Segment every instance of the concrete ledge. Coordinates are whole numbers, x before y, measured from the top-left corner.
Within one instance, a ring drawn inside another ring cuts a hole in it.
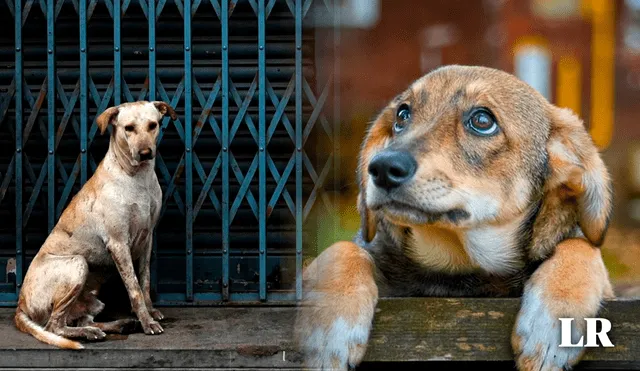
[[[0,368],[40,368],[44,367],[68,369],[73,368],[174,368],[183,369],[208,367],[206,368],[255,367],[282,368],[300,367],[301,361],[293,350],[291,338],[293,308],[160,308],[167,318],[161,322],[165,331],[162,335],[150,336],[140,333],[125,335],[109,335],[104,342],[84,342],[86,349],[78,351],[62,350],[40,342],[31,336],[18,331],[13,324],[13,309],[0,309]]]
[[[32,337],[16,330],[13,324],[13,309],[0,309],[0,368],[95,369],[225,369],[246,368],[295,369],[301,367],[301,358],[291,342],[295,307],[211,307],[207,308],[161,308],[167,317],[163,324],[166,333],[158,336],[149,336],[139,333],[127,335],[109,336],[106,341],[86,344],[86,349],[81,351],[61,350],[39,342]],[[513,369],[511,349],[509,341],[513,323],[519,307],[519,299],[468,299],[409,298],[380,300],[368,351],[362,369],[388,369],[400,365],[400,369],[425,368],[424,361],[441,370],[445,364],[460,367],[460,362],[491,362],[491,369]],[[612,322],[612,329],[609,334],[615,348],[591,348],[587,350],[584,362],[576,369],[640,369],[640,301],[609,301],[604,307],[601,316]]]

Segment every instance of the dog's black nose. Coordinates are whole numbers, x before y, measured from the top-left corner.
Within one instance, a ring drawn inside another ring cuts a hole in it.
[[[416,172],[417,164],[415,160],[411,154],[405,151],[394,151],[388,150],[375,155],[369,164],[368,171],[375,185],[386,190],[390,190],[399,186],[411,179]]]
[[[146,149],[140,150],[139,153],[140,161],[148,160],[153,158],[153,154],[151,149],[147,148]]]

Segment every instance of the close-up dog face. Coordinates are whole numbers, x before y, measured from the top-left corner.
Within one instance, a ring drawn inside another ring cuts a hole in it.
[[[98,117],[97,123],[102,135],[109,124],[113,125],[112,138],[119,148],[126,148],[128,156],[132,166],[136,166],[143,162],[155,158],[156,152],[157,138],[160,131],[160,121],[168,112],[174,121],[177,117],[173,109],[167,103],[158,101],[159,102],[141,102],[125,103],[118,106],[107,109]]]
[[[531,87],[508,73],[483,67],[450,66],[436,70],[419,79],[397,97],[383,110],[369,129],[360,155],[359,170],[361,192],[360,206],[367,238],[371,239],[375,233],[375,217],[383,218],[397,226],[412,228],[413,232],[435,227],[454,231],[457,237],[471,245],[501,241],[500,245],[516,245],[523,225],[531,221],[534,212],[540,228],[552,228],[552,236],[570,232],[561,230],[580,223],[584,234],[595,244],[600,244],[607,223],[611,201],[607,172],[581,121],[571,113],[552,105]],[[556,205],[553,223],[542,222],[545,208]]]

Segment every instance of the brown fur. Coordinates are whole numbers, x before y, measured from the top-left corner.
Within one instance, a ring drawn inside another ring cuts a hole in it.
[[[30,265],[21,288],[15,322],[18,329],[31,334],[39,340],[62,348],[83,349],[82,344],[67,338],[84,338],[88,340],[105,339],[105,332],[121,332],[136,322],[132,318],[106,323],[94,323],[93,318],[103,310],[104,305],[97,297],[101,284],[107,279],[109,271],[116,270],[122,279],[129,294],[132,307],[146,334],[158,334],[164,332],[158,321],[164,317],[152,304],[150,297],[149,263],[152,245],[151,236],[161,208],[162,194],[154,169],[157,137],[160,129],[159,121],[168,111],[175,120],[175,111],[163,102],[135,102],[109,108],[95,119],[100,130],[103,134],[109,125],[113,126],[108,152],[94,174],[73,198]],[[137,275],[133,263],[139,261]]]
[[[361,218],[360,232],[353,243],[338,243],[325,251],[316,259],[326,263],[310,266],[311,278],[302,308],[317,307],[299,313],[296,330],[311,364],[321,368],[337,365],[339,369],[358,364],[365,352],[351,352],[355,341],[327,330],[339,325],[349,334],[370,326],[371,305],[381,296],[500,296],[525,295],[534,306],[522,308],[520,318],[535,316],[534,310],[542,310],[541,316],[563,315],[577,317],[596,314],[602,300],[614,295],[599,249],[606,233],[612,207],[611,181],[606,168],[582,121],[570,111],[553,105],[531,87],[507,73],[485,67],[445,66],[425,75],[396,97],[379,114],[368,129],[361,148],[357,172],[360,191],[357,202]],[[532,332],[522,322],[515,325],[512,341],[520,370],[545,369],[564,357],[548,358],[546,350],[555,339],[538,335],[551,333],[544,322],[539,322],[540,329]],[[369,172],[371,163],[383,153],[407,153],[418,164],[409,179],[389,190],[376,183]],[[485,136],[465,123],[479,107],[484,107],[496,121]],[[410,119],[399,127],[397,115],[401,107],[410,107]],[[574,364],[578,358],[567,355],[568,364]],[[523,346],[523,336],[536,346]],[[356,254],[355,243],[367,253]]]
[[[315,297],[321,298],[316,305],[307,306],[301,309],[305,320],[296,322],[295,326],[297,335],[308,333],[315,328],[320,328],[324,331],[331,331],[332,317],[332,307],[339,307],[344,309],[341,313],[343,321],[355,324],[363,314],[372,316],[377,303],[378,291],[373,278],[374,272],[373,261],[367,252],[351,242],[338,242],[325,250],[323,254],[306,268],[304,274],[305,289],[313,288]],[[363,356],[366,349],[366,343],[358,343],[353,345],[354,359]],[[338,360],[332,359],[332,368],[339,368]],[[297,342],[304,341],[298,337]],[[359,299],[364,297],[364,301]]]

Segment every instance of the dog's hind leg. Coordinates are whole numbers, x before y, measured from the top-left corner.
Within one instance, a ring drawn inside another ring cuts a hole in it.
[[[88,340],[97,340],[104,339],[106,335],[103,331],[95,327],[70,327],[68,325],[75,315],[77,302],[80,295],[83,291],[89,271],[86,260],[81,256],[47,256],[45,263],[42,265],[50,265],[52,271],[55,269],[56,275],[49,275],[54,281],[47,284],[54,286],[52,300],[53,308],[45,329],[45,330],[67,338],[85,338]],[[48,267],[43,266],[46,271]]]
[[[121,319],[113,321],[107,322],[94,322],[92,316],[85,316],[78,321],[78,326],[83,326],[94,327],[99,329],[105,333],[116,333],[120,334],[125,333],[130,333],[134,332],[138,322],[136,319],[129,318],[125,319]]]
[[[97,297],[97,291],[88,283],[82,295],[78,298],[72,311],[74,318],[77,318],[77,326],[82,327],[95,327],[106,333],[127,333],[134,332],[138,321],[132,318],[118,320],[107,322],[94,322],[94,318],[104,309],[105,305]]]

